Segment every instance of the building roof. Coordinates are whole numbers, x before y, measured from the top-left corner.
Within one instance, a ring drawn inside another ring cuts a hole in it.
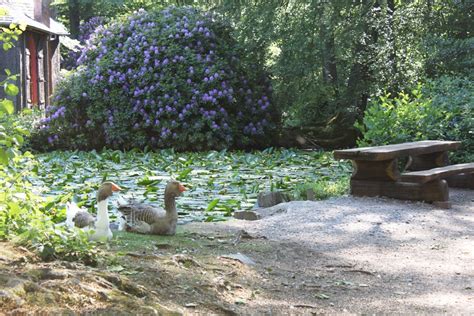
[[[49,27],[35,20],[28,15],[28,13],[14,8],[7,4],[0,4],[0,7],[6,10],[6,15],[0,16],[0,25],[10,25],[11,23],[18,24],[24,24],[28,27],[36,30],[51,34],[62,35],[67,35],[69,34],[66,28],[60,23],[50,18],[50,25]]]

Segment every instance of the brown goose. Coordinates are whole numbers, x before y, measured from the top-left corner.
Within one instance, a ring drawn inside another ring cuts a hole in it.
[[[186,190],[184,186],[175,180],[171,180],[167,185],[165,189],[164,200],[164,208],[159,208],[143,203],[131,203],[119,205],[118,209],[125,217],[125,230],[136,233],[162,235],[174,235],[176,232],[176,227],[178,216],[176,208],[175,198],[181,195]]]

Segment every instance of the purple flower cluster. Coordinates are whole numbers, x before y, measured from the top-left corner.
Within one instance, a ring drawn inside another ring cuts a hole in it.
[[[174,147],[180,149],[191,149],[220,148],[252,144],[252,137],[242,138],[242,134],[250,136],[262,136],[270,132],[273,126],[272,120],[271,87],[261,67],[244,67],[241,49],[233,41],[229,41],[231,30],[227,24],[213,16],[192,8],[179,8],[171,7],[162,11],[148,12],[141,10],[111,23],[106,27],[97,27],[87,41],[79,59],[82,66],[70,80],[65,82],[55,98],[55,105],[49,113],[44,125],[61,125],[65,115],[65,107],[72,107],[75,114],[69,123],[73,129],[81,129],[81,134],[90,134],[96,142],[98,135],[104,135],[104,145],[115,147],[139,147],[151,144],[156,147]],[[97,127],[104,129],[98,134]],[[249,74],[247,69],[252,69],[253,73]]]
[[[81,23],[79,27],[79,31],[78,40],[81,45],[76,47],[78,50],[82,46],[86,44],[95,33],[98,28],[102,28],[104,24],[108,23],[108,18],[99,16],[91,18],[87,21]],[[61,66],[69,70],[76,68],[78,65],[78,60],[81,55],[81,50],[77,51],[71,50],[68,54],[64,61],[63,60]]]

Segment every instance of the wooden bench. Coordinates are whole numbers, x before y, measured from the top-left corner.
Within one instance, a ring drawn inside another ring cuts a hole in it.
[[[336,150],[333,155],[337,159],[352,159],[354,170],[351,179],[351,194],[358,196],[386,196],[401,199],[426,201],[431,202],[443,202],[445,206],[449,206],[449,198],[448,183],[453,186],[470,188],[474,188],[474,164],[449,165],[448,151],[458,149],[461,142],[451,141],[441,141],[429,140],[423,141],[373,147],[367,147],[344,150]],[[410,172],[400,173],[398,159],[404,157],[409,157],[409,161],[405,168]]]
[[[450,165],[443,167],[435,168],[428,170],[417,171],[404,173],[402,174],[401,181],[421,183],[425,183],[436,180],[441,179],[445,179],[455,175],[473,173],[474,171],[474,163],[466,163],[462,164]]]

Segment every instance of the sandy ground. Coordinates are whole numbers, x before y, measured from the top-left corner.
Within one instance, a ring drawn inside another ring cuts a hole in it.
[[[282,212],[257,221],[234,220],[227,222],[213,224],[215,229],[244,229],[250,234],[266,236],[270,240],[293,245],[301,248],[301,255],[286,257],[280,264],[291,266],[291,270],[304,279],[305,269],[317,268],[324,273],[333,270],[353,270],[352,275],[359,274],[359,279],[353,280],[347,275],[340,283],[358,291],[337,291],[327,295],[331,302],[329,312],[384,313],[429,313],[474,314],[474,191],[450,189],[451,209],[441,209],[429,204],[381,198],[342,197],[318,202],[291,202],[274,206]],[[317,301],[308,305],[321,303]]]

